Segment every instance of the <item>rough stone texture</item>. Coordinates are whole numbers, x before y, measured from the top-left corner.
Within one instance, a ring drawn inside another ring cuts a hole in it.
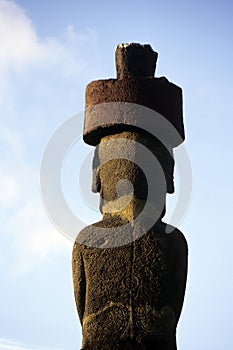
[[[148,78],[154,70],[157,56],[150,47],[132,44],[118,47],[116,55],[118,80],[102,80],[89,84],[86,91],[86,103],[87,111],[85,119],[84,138],[86,142],[95,146],[100,143],[96,149],[93,164],[93,190],[100,193],[100,207],[103,217],[101,221],[87,227],[79,233],[74,245],[72,263],[75,298],[83,333],[82,350],[153,350],[176,350],[176,328],[182,308],[185,290],[187,271],[187,243],[182,233],[176,227],[170,234],[166,233],[166,224],[161,221],[165,213],[166,193],[174,191],[173,178],[174,163],[172,149],[179,144],[170,140],[165,146],[148,132],[124,124],[116,125],[122,116],[122,121],[131,119],[127,109],[115,118],[113,109],[111,123],[107,123],[104,114],[90,113],[91,108],[103,102],[131,102],[152,108],[167,118],[175,127],[184,140],[181,89],[163,78]],[[140,143],[160,162],[164,174],[163,182],[158,172],[154,172],[150,159],[141,150]],[[154,196],[150,197],[147,173],[153,179],[152,188]],[[146,166],[141,170],[138,164],[143,157]],[[96,118],[102,122],[96,127]],[[148,211],[144,211],[149,201]]]
[[[132,44],[122,44],[118,45],[115,53],[116,63],[117,79],[123,79],[129,77],[153,77],[155,72],[156,67],[156,63],[158,55],[157,53],[153,51],[150,45],[143,45],[131,43]]]
[[[114,151],[111,146],[110,149],[107,145],[107,140],[112,139],[129,139],[135,142],[133,149],[126,148],[123,140],[121,145],[118,141],[119,152],[123,154],[124,157],[128,156],[132,161],[138,162],[138,158],[145,157],[145,154],[140,154],[143,152],[139,152],[137,145],[139,143],[146,147],[146,149],[150,150],[162,166],[167,185],[167,193],[174,193],[174,181],[173,177],[174,169],[174,161],[172,149],[170,151],[165,148],[160,141],[156,139],[149,134],[145,132],[127,131],[123,131],[125,132],[120,132],[113,135],[106,136],[102,138],[100,144],[96,149],[95,155],[93,161],[93,187],[92,185],[93,192],[100,192],[100,188],[101,184],[99,174],[100,164],[99,149],[103,149],[102,154],[102,164],[104,161],[104,155],[108,156],[110,152],[114,157]],[[140,191],[137,196],[141,199],[142,195],[145,199],[145,195],[147,188],[141,178],[137,181],[141,184],[137,187],[137,191]],[[123,163],[124,160],[119,160],[119,164],[117,166],[120,170],[121,177],[123,177],[123,173],[125,173]],[[116,170],[113,165],[112,172],[116,177]],[[134,185],[135,191],[136,189],[133,179],[129,179]],[[135,166],[132,163],[132,170]],[[156,181],[156,173],[154,178]],[[151,164],[148,162],[149,166]],[[138,177],[138,173],[136,176]],[[143,194],[139,194],[143,192]]]
[[[132,126],[127,128],[124,124],[125,119],[129,118],[127,109],[121,112],[121,116],[112,114],[111,123],[108,123],[108,125],[101,114],[93,116],[91,107],[104,103],[115,102],[125,102],[132,103],[147,107],[159,113],[169,121],[175,128],[181,136],[181,141],[185,139],[184,131],[182,107],[182,89],[171,83],[164,77],[160,78],[127,78],[119,80],[113,79],[93,81],[86,86],[86,112],[83,138],[85,142],[91,145],[97,145],[102,137],[108,134],[113,134],[127,129],[132,130],[136,129]],[[97,127],[95,126],[96,122],[95,118],[99,118],[99,121],[103,123]],[[173,147],[179,146],[178,144],[174,144]],[[122,125],[118,125],[120,121]],[[131,123],[133,125],[133,119]]]
[[[106,215],[102,221],[83,230],[74,246],[73,255],[73,275],[77,307],[83,331],[83,340],[82,349],[88,350],[101,349],[141,349],[176,350],[175,332],[182,306],[185,287],[187,262],[187,245],[182,233],[177,229],[170,234],[165,233],[165,224],[160,221],[148,232],[138,239],[129,244],[113,248],[103,248],[105,240],[95,235],[95,226],[108,227],[118,226],[126,222],[119,217]],[[124,227],[124,234],[133,237],[144,230],[143,225],[136,225],[126,231]],[[88,247],[90,243],[97,248]],[[109,237],[118,240],[118,232],[116,237]]]
[[[143,208],[146,202],[150,202],[150,207],[145,215],[149,216],[153,210],[157,210],[160,218],[165,215],[165,200],[167,188],[167,183],[163,172],[162,174],[154,172],[152,178],[151,184],[148,178],[153,170],[151,167],[151,159],[155,154],[145,151],[150,146],[158,158],[159,151],[151,138],[151,144],[139,132],[123,132],[118,134],[102,137],[98,150],[100,165],[99,174],[100,184],[101,210],[103,214],[107,211],[108,213],[117,212],[122,218],[126,218],[131,221],[139,215]],[[143,157],[143,168],[138,164]],[[148,189],[153,195],[148,198]],[[142,145],[147,146],[145,148],[140,145]]]

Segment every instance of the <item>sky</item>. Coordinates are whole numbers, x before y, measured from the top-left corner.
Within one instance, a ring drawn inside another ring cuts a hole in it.
[[[232,46],[233,20],[233,6],[231,1],[116,1],[92,1],[56,0],[44,1],[22,0],[16,1],[0,0],[0,203],[0,274],[1,278],[0,299],[0,350],[73,350],[81,347],[81,330],[76,310],[73,293],[71,266],[72,241],[60,233],[46,214],[42,201],[39,182],[41,161],[48,142],[58,127],[79,112],[81,125],[86,84],[93,80],[115,77],[114,52],[117,44],[130,42],[149,43],[159,54],[156,76],[165,76],[183,89],[186,138],[185,145],[192,165],[193,181],[191,201],[179,227],[186,237],[189,247],[189,269],[185,302],[177,332],[179,350],[215,350],[233,348],[232,323],[233,267],[233,231],[231,227],[233,188],[232,140],[233,120],[233,50]],[[90,182],[92,148],[83,144],[77,132],[79,139],[71,149],[64,164],[63,187],[65,198],[76,215],[81,217],[88,224],[101,218],[96,209],[99,196],[85,198]],[[168,217],[172,212],[174,200],[170,194],[167,199],[168,203]],[[80,169],[85,172],[87,179],[81,185],[78,179]]]

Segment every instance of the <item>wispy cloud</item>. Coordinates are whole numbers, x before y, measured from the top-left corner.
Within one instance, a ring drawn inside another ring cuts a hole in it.
[[[32,346],[20,343],[18,343],[14,341],[9,340],[1,338],[0,339],[0,350],[63,350],[60,348],[49,348]]]
[[[26,149],[25,151],[20,135],[17,131],[4,128],[0,131],[0,144],[2,138],[4,146],[1,150],[1,164],[2,172],[0,176],[0,192],[1,214],[2,223],[1,224],[1,230],[11,238],[14,242],[15,252],[14,256],[15,260],[13,267],[13,273],[27,273],[33,270],[36,265],[54,255],[66,254],[71,249],[72,243],[60,234],[53,226],[50,222],[44,210],[40,199],[38,171],[34,165],[27,162],[25,158]],[[7,253],[3,250],[1,256]]]
[[[36,266],[42,262],[46,262],[47,260],[54,259],[54,257],[66,254],[72,249],[72,242],[67,239],[58,232],[49,221],[42,207],[40,200],[34,197],[33,199],[25,203],[15,214],[11,221],[9,230],[14,236],[14,241],[16,252],[15,261],[16,261],[13,272],[18,274],[31,272],[34,268]],[[16,227],[18,231],[15,231]]]
[[[84,53],[80,50],[88,45],[89,50],[94,50],[98,42],[98,36],[96,31],[87,27],[83,32],[77,33],[72,25],[69,25],[64,32],[63,36],[59,38],[49,37],[41,39],[37,33],[33,24],[26,14],[23,8],[12,1],[6,0],[0,0],[0,32],[1,44],[0,67],[0,72],[19,71],[29,68],[29,64],[37,64],[41,62],[48,64],[52,62],[62,64],[63,68],[71,70],[74,66],[78,69],[78,74],[82,73],[82,68],[86,67]]]
[[[1,51],[0,62],[0,66],[1,72],[6,71],[10,69],[17,70],[26,66],[29,62],[40,58],[42,51],[35,31],[33,28],[32,24],[22,9],[18,5],[11,1],[1,0],[0,3],[0,34],[2,47]]]
[[[12,89],[12,77],[17,76],[31,74],[33,69],[43,70],[51,77],[52,72],[58,73],[66,79],[75,80],[89,76],[93,72],[97,69],[93,64],[89,64],[90,58],[94,56],[97,63],[98,59],[98,34],[94,29],[87,27],[81,32],[77,33],[72,25],[67,26],[64,30],[64,34],[59,37],[50,37],[40,38],[33,24],[22,7],[12,1],[6,0],[0,0],[0,36],[1,44],[0,67],[0,76],[1,80],[0,91],[0,103],[6,102]],[[88,55],[84,52],[88,46]]]
[[[0,67],[0,113],[1,117],[0,124],[0,143],[1,171],[0,180],[1,230],[4,234],[0,239],[7,235],[13,241],[14,253],[16,263],[14,267],[17,272],[30,272],[35,265],[55,254],[65,254],[71,247],[71,243],[57,232],[48,219],[42,207],[39,189],[39,165],[38,146],[42,150],[46,146],[35,143],[38,139],[36,127],[37,123],[41,126],[40,131],[43,135],[43,122],[48,127],[47,115],[46,111],[36,119],[39,96],[46,106],[50,98],[51,105],[56,106],[56,100],[60,98],[57,78],[58,72],[61,79],[60,83],[71,84],[93,73],[94,67],[88,63],[89,58],[83,49],[88,46],[89,54],[97,56],[97,48],[98,36],[94,29],[87,28],[81,33],[77,33],[72,25],[68,26],[61,37],[57,38],[53,37],[40,38],[33,24],[22,7],[12,1],[0,0],[0,40],[1,44]],[[6,253],[3,249],[0,253],[3,261]],[[27,96],[34,92],[33,99]],[[26,143],[29,133],[31,139]],[[25,85],[25,79],[31,82]],[[37,150],[37,158],[35,161],[35,154]],[[22,95],[25,99],[20,101]],[[0,244],[4,246],[4,240]]]

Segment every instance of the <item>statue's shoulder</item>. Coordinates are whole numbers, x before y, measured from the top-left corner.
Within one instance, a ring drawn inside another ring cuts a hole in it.
[[[188,244],[186,239],[183,233],[177,228],[171,225],[164,223],[163,222],[164,232],[166,235],[167,239],[170,243],[174,249],[179,250],[177,251],[181,250],[184,252],[188,252]]]
[[[133,230],[129,222],[125,220],[120,217],[116,216],[117,217],[106,217],[101,220],[86,227],[82,230],[80,232],[76,238],[75,247],[79,247],[79,249],[86,249],[88,252],[91,248],[93,253],[93,248],[111,248],[120,246],[125,245],[132,242],[131,236]]]
[[[94,247],[99,245],[97,244],[104,232],[105,231],[101,229],[105,226],[102,220],[101,221],[93,223],[93,224],[87,226],[80,231],[77,236],[75,241],[73,250],[83,250],[88,248],[89,247]]]

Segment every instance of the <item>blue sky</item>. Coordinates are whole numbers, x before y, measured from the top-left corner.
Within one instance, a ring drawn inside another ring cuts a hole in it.
[[[191,159],[193,172],[193,190],[192,201],[180,228],[186,235],[189,245],[189,271],[185,303],[178,329],[179,350],[210,350],[229,349],[233,348],[232,325],[233,307],[232,303],[233,287],[232,269],[233,263],[232,246],[233,242],[231,225],[233,189],[232,139],[233,121],[233,63],[232,36],[233,29],[232,6],[231,1],[156,1],[98,1],[16,1],[0,0],[0,150],[1,162],[0,183],[1,219],[0,252],[0,272],[2,284],[0,291],[0,350],[77,350],[81,343],[81,332],[74,302],[71,272],[71,260],[72,242],[59,233],[45,214],[40,196],[39,177],[41,158],[49,139],[58,126],[71,116],[83,110],[85,87],[88,81],[115,76],[114,51],[117,44],[123,42],[149,43],[159,54],[156,76],[164,76],[183,88],[186,135],[185,145]],[[100,215],[81,200],[77,182],[78,162],[86,157],[91,149],[79,143],[71,151],[64,177],[64,190],[77,215],[82,215],[88,223],[96,220]]]

